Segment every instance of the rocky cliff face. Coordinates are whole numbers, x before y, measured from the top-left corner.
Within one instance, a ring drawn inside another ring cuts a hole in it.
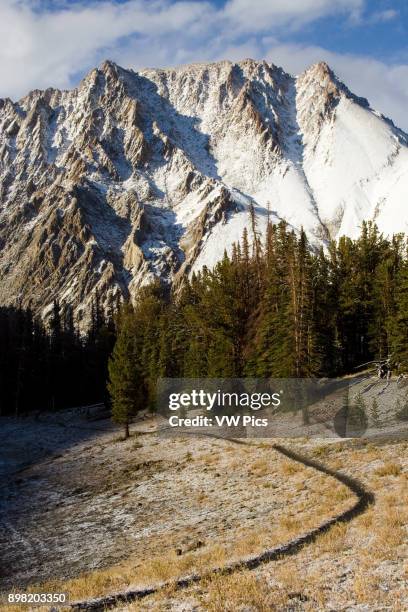
[[[355,236],[363,219],[374,219],[385,233],[408,230],[408,137],[341,84],[326,64],[316,64],[296,79],[270,63],[248,60],[237,63],[226,62],[188,66],[172,70],[147,70],[136,73],[107,62],[89,74],[74,91],[34,91],[18,102],[0,99],[0,303],[29,306],[45,315],[55,297],[73,306],[76,316],[85,321],[92,297],[97,290],[107,308],[119,295],[134,298],[140,285],[158,276],[168,283],[204,265],[211,266],[241,237],[244,226],[249,225],[250,207],[254,209],[259,230],[264,231],[269,217],[273,222],[284,219],[297,230],[303,225],[313,244],[344,233]]]

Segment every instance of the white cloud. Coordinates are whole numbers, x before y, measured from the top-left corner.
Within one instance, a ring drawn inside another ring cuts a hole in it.
[[[364,11],[364,0],[304,0],[290,2],[286,0],[229,0],[224,8],[217,9],[209,2],[158,0],[127,0],[120,5],[112,0],[93,1],[53,0],[53,10],[41,10],[41,0],[0,0],[0,95],[16,98],[26,94],[31,88],[70,87],[78,77],[108,57],[126,67],[166,66],[195,61],[208,61],[220,59],[238,60],[247,57],[266,58],[293,73],[298,73],[315,61],[326,60],[354,92],[367,97],[373,106],[393,118],[402,127],[408,130],[408,120],[405,110],[408,106],[408,65],[389,65],[364,56],[334,53],[318,46],[286,45],[278,41],[283,32],[292,31],[322,17],[341,13],[350,21],[361,19]],[[395,11],[390,10],[370,16],[378,20],[392,19]]]
[[[121,5],[110,1],[95,3],[62,5],[56,10],[45,12],[38,11],[35,4],[28,1],[0,0],[0,80],[1,94],[14,97],[22,95],[30,88],[52,86],[65,87],[70,85],[72,76],[89,68],[100,61],[102,49],[120,50],[126,37],[137,36],[145,39],[152,37],[157,40],[183,32],[191,31],[213,14],[212,6],[205,2],[181,2],[171,3],[165,0],[129,0]]]
[[[393,9],[389,9],[387,10],[379,11],[372,14],[370,18],[371,23],[376,23],[387,22],[395,19],[399,15],[398,11],[397,11]]]
[[[304,0],[291,2],[287,0],[244,0],[228,0],[224,10],[224,16],[233,26],[244,32],[251,32],[280,27],[284,26],[296,29],[319,18],[334,14],[345,13],[354,18],[362,12],[364,0],[318,0]]]

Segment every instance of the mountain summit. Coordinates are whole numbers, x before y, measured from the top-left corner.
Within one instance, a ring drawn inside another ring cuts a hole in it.
[[[324,62],[314,65],[296,79],[275,65],[248,59],[237,63],[226,61],[162,70],[128,71],[108,61],[89,73],[74,91],[36,90],[17,102],[0,99],[0,303],[29,305],[37,312],[46,313],[55,298],[71,305],[79,319],[87,314],[92,297],[97,290],[106,308],[120,295],[134,298],[140,285],[157,276],[170,283],[195,270],[215,264],[250,225],[253,212],[259,232],[264,232],[269,218],[273,223],[283,219],[295,229],[304,227],[313,245],[344,234],[355,237],[363,220],[374,220],[385,234],[408,230],[408,136],[380,114],[372,110],[366,100],[353,95]]]

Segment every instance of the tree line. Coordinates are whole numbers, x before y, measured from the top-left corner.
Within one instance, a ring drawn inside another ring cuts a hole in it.
[[[390,358],[396,372],[408,371],[408,259],[407,242],[402,234],[385,239],[373,223],[364,223],[359,237],[355,240],[345,237],[317,251],[311,249],[304,231],[297,235],[282,222],[278,225],[268,224],[266,241],[261,241],[254,223],[251,241],[245,229],[241,242],[211,270],[206,268],[189,279],[169,298],[159,282],[141,290],[136,305],[123,304],[117,317],[117,339],[109,364],[109,389],[115,421],[128,425],[130,416],[141,407],[154,408],[157,377],[285,377],[340,376],[371,360]]]
[[[0,415],[19,415],[32,411],[44,411],[100,402],[108,399],[106,389],[108,359],[115,341],[115,329],[113,316],[106,317],[101,309],[97,295],[92,303],[92,318],[90,328],[85,336],[81,336],[78,327],[74,322],[72,311],[69,307],[61,307],[57,301],[54,302],[49,320],[46,324],[34,317],[30,310],[11,307],[0,307]]]
[[[158,281],[140,290],[136,304],[123,303],[115,313],[103,314],[97,294],[93,300],[91,325],[87,333],[81,336],[70,308],[54,303],[51,315],[46,323],[35,318],[28,309],[0,307],[0,414],[19,414],[32,410],[50,410],[111,400],[114,419],[126,426],[133,414],[143,407],[154,408],[156,384],[158,377],[285,377],[340,376],[373,359],[385,359],[390,355],[394,370],[408,373],[408,255],[406,238],[401,234],[386,240],[373,223],[364,223],[359,237],[355,240],[345,237],[317,251],[311,248],[304,232],[296,234],[283,222],[278,225],[268,224],[266,240],[261,240],[254,223],[250,234],[245,230],[241,241],[211,270],[206,268],[187,279],[171,293]]]

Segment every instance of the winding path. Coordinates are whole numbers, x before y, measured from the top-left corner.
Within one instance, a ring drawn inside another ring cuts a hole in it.
[[[314,529],[282,545],[266,550],[259,554],[235,561],[220,567],[214,568],[203,574],[193,574],[174,581],[162,582],[148,588],[140,589],[131,589],[98,598],[71,603],[71,610],[102,611],[108,608],[113,608],[119,604],[141,599],[156,593],[160,590],[169,587],[180,589],[185,588],[213,575],[227,575],[239,570],[256,568],[262,564],[295,554],[306,545],[312,543],[322,534],[338,523],[346,523],[362,513],[375,501],[374,494],[368,490],[357,480],[343,473],[325,466],[321,463],[278,444],[275,444],[271,447],[281,454],[305,466],[310,467],[322,473],[329,475],[346,486],[357,496],[357,500],[352,507],[338,515],[322,523]],[[233,439],[226,439],[231,443],[243,443]]]

